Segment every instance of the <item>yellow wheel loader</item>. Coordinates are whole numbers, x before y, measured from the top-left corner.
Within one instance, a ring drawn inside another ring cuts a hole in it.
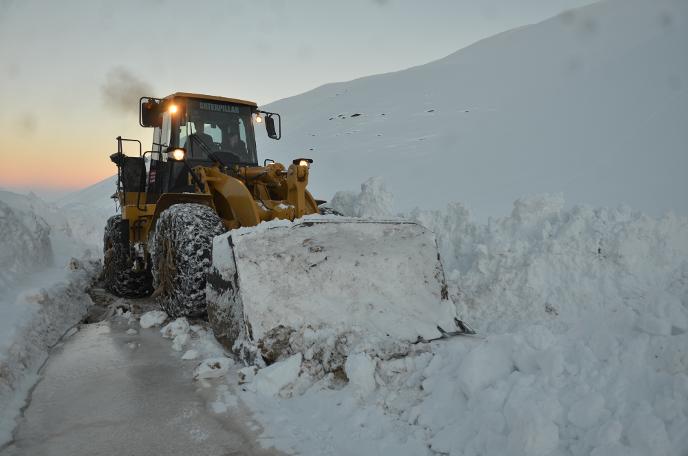
[[[466,330],[448,299],[445,280],[433,234],[418,224],[401,221],[373,221],[319,214],[321,201],[315,200],[307,189],[311,158],[295,158],[288,167],[267,159],[259,166],[254,126],[263,125],[271,139],[281,139],[281,115],[261,110],[252,101],[188,93],[176,93],[164,98],[142,97],[139,103],[139,125],[154,128],[152,150],[143,152],[141,142],[117,137],[118,151],[110,157],[118,169],[116,197],[122,212],[107,221],[104,238],[104,271],[106,288],[116,295],[131,297],[153,294],[170,316],[208,317],[217,338],[247,357],[254,357],[262,340],[277,329],[344,325],[378,334],[382,339],[409,341],[427,340]],[[128,156],[123,152],[127,144],[138,146],[138,155]]]

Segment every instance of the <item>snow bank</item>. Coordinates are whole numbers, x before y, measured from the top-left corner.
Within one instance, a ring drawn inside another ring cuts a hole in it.
[[[48,277],[42,282],[45,286],[40,288],[40,282],[35,284],[36,288],[22,291],[12,304],[3,301],[3,313],[7,313],[13,324],[11,331],[5,328],[0,346],[0,445],[10,439],[16,418],[28,392],[37,379],[37,371],[47,357],[49,351],[69,329],[79,322],[92,302],[89,296],[85,292],[100,268],[97,262],[79,262],[75,260],[71,262],[71,269],[57,275],[52,271],[47,272]]]
[[[36,380],[36,373],[50,349],[69,328],[80,321],[91,301],[85,290],[99,270],[99,264],[91,261],[89,246],[72,233],[66,214],[47,204],[34,195],[20,195],[0,190],[0,298],[0,444],[8,439],[14,426],[14,419],[23,403],[29,389]]]
[[[16,328],[31,320],[34,307],[21,305],[21,293],[25,291],[32,292],[37,288],[49,286],[51,282],[61,283],[65,281],[73,257],[82,258],[87,263],[92,253],[86,245],[72,235],[62,216],[56,209],[51,207],[34,195],[22,195],[0,190],[0,322],[0,347],[8,346],[12,343]]]
[[[28,274],[46,267],[52,264],[53,256],[50,239],[50,228],[44,219],[32,211],[11,206],[0,199],[0,266],[0,294],[4,293],[12,285],[17,281],[22,279]]]
[[[114,203],[110,200],[109,206],[105,207],[102,202],[91,206],[87,204],[63,206],[58,203],[46,203],[34,194],[22,195],[0,190],[0,201],[8,205],[17,212],[27,214],[29,220],[35,215],[47,224],[54,257],[59,260],[71,257],[80,257],[86,250],[94,257],[102,253],[102,239],[105,222],[108,216],[114,214]],[[108,200],[104,195],[102,199]],[[32,223],[28,222],[29,228]]]
[[[356,454],[362,448],[384,454],[513,455],[567,455],[638,454],[681,455],[688,446],[688,218],[671,215],[656,219],[623,207],[616,209],[577,207],[566,209],[562,197],[545,195],[516,200],[511,215],[478,225],[461,204],[451,204],[443,211],[414,211],[410,216],[436,232],[453,299],[461,315],[480,330],[480,337],[460,337],[419,346],[406,357],[394,359],[353,355],[345,362],[344,379],[332,373],[320,379],[310,376],[305,355],[300,375],[282,388],[278,405],[252,387],[241,394],[266,427],[265,438],[281,448],[321,454]],[[352,435],[361,440],[360,447],[347,444]]]
[[[439,406],[446,400],[447,386],[466,397],[465,414],[451,416],[449,424],[428,413],[421,422],[438,431],[429,441],[439,449],[466,452],[466,443],[476,452],[494,453],[511,448],[512,454],[547,454],[556,447],[575,454],[636,451],[641,454],[677,454],[688,446],[688,389],[688,219],[669,215],[657,220],[623,207],[617,210],[576,207],[566,211],[560,196],[541,196],[516,201],[510,217],[490,220],[487,225],[472,224],[464,207],[451,204],[445,212],[415,212],[415,218],[436,231],[450,279],[450,286],[462,313],[489,338],[472,349],[457,344],[437,345],[436,357],[445,361],[461,357],[461,363],[438,363],[436,369],[425,372],[423,407]],[[500,440],[481,433],[478,424],[498,417],[504,447],[494,447]],[[441,379],[458,377],[458,385]],[[457,429],[466,430],[459,436],[454,435]]]
[[[643,333],[667,335],[685,332],[688,328],[685,306],[686,287],[685,280],[688,252],[688,224],[685,217],[670,215],[655,219],[623,207],[618,209],[593,208],[581,206],[566,210],[561,196],[545,196],[516,200],[511,217],[490,220],[487,225],[473,224],[463,206],[455,204],[440,212],[414,212],[413,217],[436,233],[453,293],[460,306],[462,314],[484,331],[502,332],[523,321],[542,322],[564,331],[572,322],[615,314],[615,321],[622,314],[631,319],[627,322]]]

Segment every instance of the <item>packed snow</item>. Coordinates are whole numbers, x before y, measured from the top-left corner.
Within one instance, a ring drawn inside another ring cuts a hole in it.
[[[254,359],[259,350],[265,359],[273,360],[286,354],[271,355],[276,346],[288,344],[278,350],[303,351],[314,369],[334,370],[342,368],[343,358],[333,356],[324,346],[336,346],[338,351],[379,349],[388,353],[408,351],[408,344],[442,337],[443,332],[456,332],[457,309],[447,298],[447,291],[433,233],[421,225],[402,220],[365,220],[353,218],[312,215],[293,222],[280,221],[263,223],[254,229],[244,228],[215,237],[213,245],[213,265],[207,299],[211,325],[218,336],[247,358]],[[265,286],[265,278],[279,277],[286,272],[289,276]]]
[[[569,209],[560,195],[544,195],[516,200],[511,215],[480,223],[458,202],[436,211],[414,211],[405,215],[435,231],[456,309],[478,329],[479,334],[414,345],[407,355],[387,357],[379,351],[347,351],[347,346],[323,343],[310,347],[299,340],[316,334],[288,334],[290,352],[265,368],[236,364],[209,332],[180,319],[168,323],[160,332],[172,340],[187,335],[183,359],[196,364],[194,377],[201,387],[217,389],[209,408],[221,415],[244,405],[249,407],[263,426],[262,444],[298,454],[345,455],[349,454],[450,455],[506,454],[511,455],[683,455],[688,439],[688,218],[671,215],[656,219],[622,206],[614,209],[575,206]],[[371,202],[332,206],[343,213],[362,210],[374,217],[380,201],[392,198],[380,178],[363,184],[360,193],[339,194],[333,201]],[[309,363],[314,347],[342,360],[342,370],[314,372]]]
[[[453,204],[441,211],[416,211],[409,215],[436,230],[455,303],[479,330],[479,337],[459,337],[419,346],[406,357],[390,359],[364,353],[347,353],[343,379],[334,374],[314,379],[304,359],[296,370],[296,355],[271,365],[264,381],[262,370],[237,373],[229,382],[243,385],[240,395],[266,427],[264,441],[303,454],[436,454],[467,455],[490,454],[528,455],[647,454],[680,455],[688,446],[688,219],[670,215],[657,220],[626,208],[606,209],[577,206],[567,210],[561,197],[544,195],[516,201],[511,216],[491,220],[486,224],[476,223],[461,204]],[[269,371],[280,372],[279,379]]]

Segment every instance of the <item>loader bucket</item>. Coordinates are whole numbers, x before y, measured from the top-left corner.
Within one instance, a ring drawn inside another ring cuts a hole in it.
[[[412,343],[436,339],[453,332],[462,332],[462,324],[457,319],[455,307],[448,298],[446,284],[434,234],[417,223],[395,220],[383,221],[336,217],[309,216],[294,222],[284,221],[267,222],[252,228],[241,228],[215,237],[213,243],[213,261],[207,282],[208,317],[216,337],[246,360],[253,361],[260,352],[257,348],[267,335],[282,327],[295,330],[328,328],[338,334],[356,333],[363,336],[369,344]]]

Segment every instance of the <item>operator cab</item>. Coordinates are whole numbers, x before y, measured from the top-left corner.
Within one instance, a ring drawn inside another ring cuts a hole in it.
[[[253,115],[256,110],[256,103],[226,98],[181,93],[177,93],[162,100],[166,108],[161,110],[161,125],[156,127],[154,133],[153,150],[162,154],[170,148],[184,148],[187,152],[187,160],[206,163],[214,161],[210,156],[214,155],[226,164],[236,164],[257,166],[257,159],[253,121]]]
[[[257,158],[252,113],[255,106],[211,100],[193,99],[183,99],[183,116],[178,114],[176,125],[172,118],[173,146],[182,147],[188,152],[188,160],[197,161],[212,161],[208,154],[213,154],[225,164],[235,164],[257,166]]]
[[[173,192],[193,192],[193,186],[189,184],[189,169],[198,166],[208,166],[219,162],[223,167],[230,168],[236,166],[258,166],[255,137],[254,124],[265,122],[270,138],[279,139],[274,127],[273,113],[262,113],[253,102],[229,98],[187,93],[176,93],[163,99],[141,98],[140,125],[154,127],[153,147],[148,168],[148,188],[149,200],[162,193]],[[184,160],[179,161],[171,159],[168,152],[181,148],[185,150]]]

